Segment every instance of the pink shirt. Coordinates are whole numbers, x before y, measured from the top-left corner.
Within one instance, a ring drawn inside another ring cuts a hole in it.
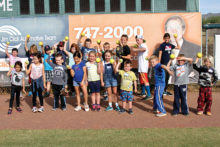
[[[30,77],[35,80],[36,79],[40,78],[42,75],[43,64],[41,64],[38,66],[35,65],[37,64],[32,63],[32,67]]]
[[[11,55],[10,54],[9,59],[10,67],[11,65],[14,66],[15,62],[20,61],[21,61],[21,58],[19,57],[15,57]]]

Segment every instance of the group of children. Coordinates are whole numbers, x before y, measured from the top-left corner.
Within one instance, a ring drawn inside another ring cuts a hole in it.
[[[79,111],[82,109],[81,105],[80,90],[82,91],[84,100],[84,110],[89,112],[88,95],[90,94],[92,104],[91,111],[100,111],[100,96],[101,86],[108,95],[108,105],[105,111],[115,110],[121,113],[126,112],[126,104],[128,101],[128,113],[133,115],[132,103],[134,96],[133,92],[137,93],[137,79],[135,74],[132,70],[131,51],[138,53],[138,67],[139,79],[141,87],[141,92],[143,96],[146,90],[147,94],[142,100],[152,99],[148,77],[149,60],[154,70],[155,83],[154,98],[154,104],[153,109],[158,117],[165,116],[166,112],[163,102],[163,94],[170,95],[172,94],[166,91],[168,83],[169,75],[175,76],[174,91],[173,116],[178,115],[180,106],[179,98],[181,101],[181,111],[184,116],[189,114],[187,102],[187,89],[189,69],[193,62],[193,58],[188,58],[181,54],[178,55],[176,64],[172,64],[172,59],[170,56],[174,48],[181,49],[177,41],[177,48],[170,43],[170,34],[166,33],[163,37],[164,41],[160,46],[159,57],[154,55],[150,57],[148,53],[148,48],[142,35],[136,35],[136,45],[130,47],[127,45],[128,39],[127,35],[122,35],[120,40],[116,49],[111,49],[109,43],[105,42],[102,48],[100,40],[97,47],[91,48],[92,41],[88,38],[84,40],[84,45],[81,44],[82,34],[76,44],[73,43],[68,52],[66,49],[67,40],[59,42],[52,47],[48,45],[45,46],[41,45],[41,54],[37,49],[37,45],[32,45],[29,50],[27,46],[30,37],[26,38],[25,46],[26,54],[29,62],[25,62],[25,71],[29,78],[29,83],[31,86],[33,107],[32,112],[44,112],[44,104],[43,97],[48,97],[52,88],[54,99],[53,111],[59,108],[59,98],[61,102],[61,110],[66,111],[66,101],[65,96],[68,91],[74,91],[76,96],[77,104],[74,111]],[[200,76],[199,78],[200,90],[198,101],[197,114],[204,114],[211,115],[212,93],[212,87],[218,80],[216,70],[211,67],[211,60],[206,57],[204,61],[205,65],[201,66],[197,65],[199,58],[197,58],[192,67],[199,72]],[[24,73],[22,71],[22,65],[17,49],[12,49],[12,55],[10,55],[6,46],[6,53],[9,58],[10,69],[7,75],[11,77],[11,95],[8,114],[12,113],[13,100],[16,94],[16,110],[21,112],[19,96],[20,97],[22,86],[25,93]],[[36,100],[37,95],[39,97],[40,107],[37,107]],[[119,107],[119,98],[122,102],[122,108]],[[205,112],[203,109],[206,102]],[[115,105],[113,108],[113,101]]]

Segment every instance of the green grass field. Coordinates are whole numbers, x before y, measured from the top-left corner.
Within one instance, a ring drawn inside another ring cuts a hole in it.
[[[0,146],[55,146],[113,146],[117,147],[122,146],[122,147],[149,146],[171,146],[175,147],[180,146],[201,146],[207,147],[214,146],[220,146],[220,128],[180,128],[174,129],[118,129],[90,130],[0,130]]]

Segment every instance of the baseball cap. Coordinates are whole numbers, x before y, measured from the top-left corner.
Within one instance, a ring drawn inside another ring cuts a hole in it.
[[[44,48],[45,51],[51,50],[50,46],[48,45],[47,44]]]
[[[65,42],[61,41],[60,41],[58,45],[60,47],[64,47]]]

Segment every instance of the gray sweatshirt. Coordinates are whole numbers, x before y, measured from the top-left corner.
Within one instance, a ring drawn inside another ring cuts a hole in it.
[[[59,85],[63,85],[63,86],[67,85],[67,77],[66,70],[67,70],[66,66],[62,65],[59,65],[55,64],[51,61],[50,60],[51,56],[48,56],[47,60],[46,61],[53,69],[53,77],[52,84]]]

